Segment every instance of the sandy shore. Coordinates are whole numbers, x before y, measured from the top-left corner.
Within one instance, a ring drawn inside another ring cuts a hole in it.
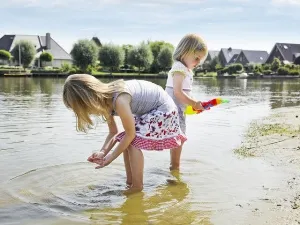
[[[242,206],[244,210],[249,210],[249,220],[244,224],[274,224],[287,225],[300,224],[300,107],[293,107],[291,108],[284,108],[273,110],[269,117],[253,122],[240,148],[234,150],[236,154],[246,159],[249,157],[257,157],[262,158],[270,163],[276,169],[284,174],[278,181],[277,187],[261,187],[266,191],[266,195],[248,208],[246,206]]]

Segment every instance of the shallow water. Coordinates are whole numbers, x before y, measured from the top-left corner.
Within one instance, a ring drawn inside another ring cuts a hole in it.
[[[264,196],[264,187],[276,188],[283,173],[258,158],[241,159],[233,153],[233,149],[239,146],[243,139],[243,135],[252,120],[268,115],[272,108],[300,105],[300,80],[267,80],[195,79],[194,96],[203,101],[219,96],[229,99],[231,103],[218,106],[202,114],[188,117],[187,127],[188,141],[184,147],[182,158],[182,169],[179,175],[168,172],[169,152],[145,152],[145,189],[142,193],[126,197],[121,194],[125,183],[125,174],[121,156],[108,167],[98,170],[85,160],[92,152],[97,150],[106,136],[107,129],[105,124],[100,124],[87,134],[76,133],[74,115],[64,107],[61,96],[64,79],[46,78],[0,78],[0,224],[148,224],[178,224],[182,225],[195,224],[247,224],[247,213],[239,211],[238,205],[251,204]],[[163,86],[165,80],[152,80]],[[176,180],[176,183],[167,183],[168,179]]]

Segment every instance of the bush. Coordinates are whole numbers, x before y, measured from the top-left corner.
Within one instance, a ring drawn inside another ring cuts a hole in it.
[[[10,60],[11,59],[11,55],[10,52],[9,52],[5,50],[0,50],[0,60]]]
[[[289,74],[289,70],[287,68],[283,67],[279,67],[277,71],[278,75],[288,75]]]
[[[64,72],[69,72],[72,68],[72,66],[71,65],[67,63],[63,63],[61,67],[61,71]]]
[[[281,62],[278,58],[274,58],[274,59],[271,65],[271,69],[272,71],[276,71],[280,68],[281,64]]]
[[[40,56],[40,60],[43,62],[50,62],[54,59],[53,58],[52,54],[51,54],[47,52],[43,52]]]
[[[300,75],[300,71],[298,70],[292,69],[294,70],[291,70],[289,71],[289,75]]]
[[[272,70],[268,69],[270,70],[263,70],[262,73],[266,75],[270,75],[272,72]]]
[[[269,70],[271,70],[271,65],[269,64],[264,64],[263,66],[262,64],[262,69],[266,71]]]

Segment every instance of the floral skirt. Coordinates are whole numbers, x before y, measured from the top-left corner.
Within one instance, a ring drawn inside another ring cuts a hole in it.
[[[168,112],[164,112],[154,109],[148,113],[141,116],[135,116],[135,122],[136,136],[131,143],[131,145],[139,149],[148,150],[156,150],[158,151],[166,149],[171,149],[176,148],[182,145],[187,139],[184,133],[181,131],[179,123],[179,116],[177,110],[175,110]],[[116,137],[117,141],[121,141],[125,134],[125,132],[121,132]]]

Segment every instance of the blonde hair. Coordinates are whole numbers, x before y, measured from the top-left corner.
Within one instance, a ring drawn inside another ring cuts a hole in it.
[[[208,54],[208,50],[207,46],[205,42],[199,35],[193,34],[187,34],[181,39],[175,50],[173,54],[173,60],[182,61],[185,56],[191,53],[195,53],[197,51],[204,52],[206,56]]]
[[[63,90],[63,101],[66,107],[73,110],[75,114],[76,118],[76,130],[85,132],[89,129],[94,125],[92,120],[90,116],[93,115],[100,117],[105,121],[108,119],[112,109],[112,98],[114,92],[121,92],[125,89],[125,85],[124,80],[117,80],[113,82],[108,83],[104,83],[92,76],[87,74],[73,74],[68,77],[65,82]]]

